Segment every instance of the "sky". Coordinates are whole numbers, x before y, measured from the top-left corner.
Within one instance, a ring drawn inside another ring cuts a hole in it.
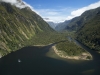
[[[3,1],[8,2],[16,6],[16,7],[23,8],[28,6],[34,11],[47,21],[60,22],[67,20],[69,20],[73,18],[81,15],[84,11],[92,9],[99,7],[100,7],[100,0],[21,0],[27,5],[21,5],[20,2],[19,4],[17,0],[0,0]]]
[[[79,16],[85,11],[91,9],[96,8],[100,6],[100,0],[22,0],[24,1],[31,5],[36,12],[43,18],[47,18],[44,20],[48,20],[56,22],[60,22],[71,19],[74,17]]]

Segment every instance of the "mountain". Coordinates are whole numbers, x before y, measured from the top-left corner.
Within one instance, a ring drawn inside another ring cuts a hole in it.
[[[5,55],[13,51],[18,50],[18,49],[28,45],[31,42],[27,42],[28,40],[33,39],[34,36],[40,33],[47,32],[51,32],[54,30],[52,29],[51,29],[49,25],[38,15],[28,7],[23,8],[19,8],[15,5],[13,5],[9,3],[1,2],[0,0],[0,57]],[[19,2],[21,1],[19,0],[18,0]]]
[[[51,21],[52,22],[48,21],[47,22],[50,26],[51,28],[55,29],[55,27],[56,27],[58,23],[55,23]]]
[[[65,30],[75,31],[81,28],[83,25],[96,16],[96,14],[100,11],[100,7],[98,7],[98,8],[90,10],[84,12],[81,16],[73,18],[70,22],[65,28]]]
[[[90,48],[97,51],[100,51],[100,10],[95,16],[94,18],[90,20],[86,23],[78,30],[76,34],[77,34],[77,35],[76,39],[84,44]],[[97,9],[98,9],[98,8],[97,7]]]
[[[67,20],[61,23],[58,23],[56,27],[55,28],[56,31],[60,31],[64,30],[66,26],[70,23],[70,20]]]
[[[43,18],[49,25],[51,28],[55,29],[55,28],[58,23],[52,21],[51,19],[47,18]]]
[[[52,28],[57,31],[61,31],[64,30],[68,23],[70,23],[70,20],[68,21],[56,23],[51,21],[46,21],[50,26]]]

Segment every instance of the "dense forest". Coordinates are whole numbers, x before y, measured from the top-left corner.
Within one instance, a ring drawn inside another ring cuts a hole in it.
[[[79,41],[83,43],[90,48],[97,51],[100,51],[100,12],[98,12],[96,16],[84,25],[77,33],[77,37],[76,37]]]

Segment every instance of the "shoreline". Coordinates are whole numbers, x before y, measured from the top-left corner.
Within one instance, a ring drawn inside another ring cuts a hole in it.
[[[77,56],[71,56],[63,55],[65,54],[61,51],[58,51],[56,47],[57,46],[52,46],[53,49],[56,54],[60,57],[69,59],[82,60],[92,60],[93,59],[91,54],[89,53],[82,53],[81,55]],[[88,55],[90,58],[91,59],[87,59]]]
[[[62,51],[57,50],[56,46],[55,45],[51,46],[51,49],[52,47],[56,55],[57,54],[59,57],[64,58],[70,59],[81,60],[92,60],[93,59],[91,54],[89,52],[87,53],[82,53],[81,55],[77,56],[70,56],[64,55],[64,52]],[[48,46],[46,45],[34,45],[32,46],[39,47]],[[88,55],[90,58],[91,59],[86,59],[87,57]],[[0,56],[1,59],[3,57],[1,56]],[[47,45],[52,45],[50,44],[49,44]]]

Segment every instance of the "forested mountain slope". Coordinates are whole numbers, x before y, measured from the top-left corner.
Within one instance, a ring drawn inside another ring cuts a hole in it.
[[[41,33],[46,32],[51,32],[53,31],[45,21],[38,15],[28,7],[21,9],[18,8],[8,3],[0,2],[0,56],[3,56],[9,53],[25,46],[29,43],[27,42],[28,43],[24,43],[28,40],[32,39],[33,37],[34,36]]]
[[[96,50],[100,51],[100,12],[98,12],[95,17],[85,24],[82,28],[77,31],[77,39],[81,42],[83,43],[90,48]]]
[[[76,31],[80,29],[83,25],[96,16],[96,14],[100,11],[100,7],[97,7],[99,8],[89,10],[84,12],[81,16],[73,18],[70,22],[65,28],[65,30],[74,31]]]

